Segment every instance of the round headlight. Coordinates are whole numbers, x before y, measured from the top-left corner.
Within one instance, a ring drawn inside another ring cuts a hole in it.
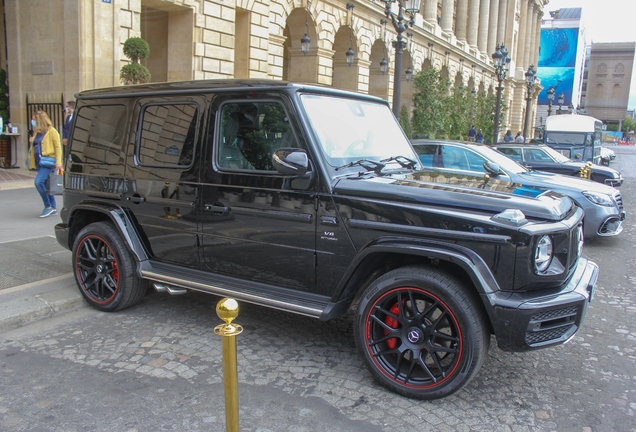
[[[542,273],[546,271],[550,265],[553,254],[553,244],[551,238],[545,234],[539,241],[536,247],[535,254],[535,268],[538,273]]]

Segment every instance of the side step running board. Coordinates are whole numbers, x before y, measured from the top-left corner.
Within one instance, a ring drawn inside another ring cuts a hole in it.
[[[158,262],[150,260],[139,263],[139,273],[145,279],[153,281],[156,290],[173,294],[184,294],[188,289],[217,295],[230,297],[247,302],[307,316],[319,318],[330,304],[330,297],[257,282],[248,281],[223,275]]]

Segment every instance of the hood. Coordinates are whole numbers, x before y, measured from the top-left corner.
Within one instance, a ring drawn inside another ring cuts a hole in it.
[[[601,166],[602,165],[592,164],[592,172],[597,173],[602,173],[606,175],[610,178],[614,178],[618,179],[621,175],[619,171],[613,168]],[[563,163],[563,165],[572,167],[578,169],[582,167],[586,166],[586,163],[574,161]]]
[[[522,182],[527,185],[538,186],[542,188],[550,189],[562,194],[569,195],[573,192],[592,191],[612,195],[615,189],[612,187],[595,181],[569,176],[564,176],[559,174],[537,171],[518,174]]]
[[[570,199],[554,192],[527,188],[519,184],[492,178],[444,173],[433,170],[425,170],[407,174],[400,174],[380,176],[370,174],[359,177],[345,177],[338,180],[334,187],[335,194],[416,205],[420,204],[428,206],[435,205],[446,207],[463,208],[474,211],[483,211],[495,214],[507,209],[519,209],[528,217],[546,220],[560,220],[569,212],[573,205]]]

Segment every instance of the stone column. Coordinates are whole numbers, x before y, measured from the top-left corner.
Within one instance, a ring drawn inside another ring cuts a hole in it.
[[[536,8],[533,8],[531,17],[532,17],[530,29],[530,47],[528,51],[529,54],[527,64],[528,66],[532,65],[537,66],[534,62],[535,55],[538,50],[538,41],[536,38],[537,14]]]
[[[521,0],[519,33],[518,31],[516,55],[514,57],[517,68],[523,68],[523,62],[525,54],[526,48],[525,39],[526,41],[526,33],[528,9],[528,0]]]
[[[506,27],[508,6],[508,0],[500,0],[499,2],[498,21],[496,31],[495,50],[497,45],[505,42]]]
[[[534,0],[529,0],[527,9],[526,30],[525,36],[524,53],[524,58],[519,60],[522,61],[521,67],[526,71],[530,63],[531,50],[532,38],[532,31],[534,19]]]
[[[457,0],[456,25],[455,34],[458,40],[466,41],[467,31],[468,9],[468,0]]]
[[[479,24],[479,16],[480,0],[470,0],[470,4],[468,17],[467,32],[467,41],[470,47],[477,48],[477,40]]]
[[[454,0],[443,0],[442,7],[442,14],[441,27],[444,32],[452,33],[453,22],[454,4]]]
[[[536,41],[533,61],[535,67],[538,67],[538,58],[540,46],[541,26],[542,19],[543,13],[542,11],[538,11],[536,22],[536,26],[535,41]]]
[[[503,30],[503,36],[504,40],[500,40],[496,43],[500,43],[504,42],[506,47],[510,54],[511,59],[513,56],[513,52],[516,48],[514,41],[514,30],[516,22],[516,5],[516,0],[501,0],[507,3],[507,10],[505,14],[506,24]]]
[[[478,47],[481,53],[485,53],[488,49],[488,41],[490,21],[489,12],[490,14],[490,0],[481,0],[480,6],[479,17],[478,42]]]
[[[423,19],[428,22],[434,25],[437,24],[437,6],[438,0],[425,0],[423,15]]]
[[[494,53],[497,45],[498,23],[501,19],[499,15],[500,11],[499,10],[500,4],[499,0],[490,0],[490,10],[488,32],[487,53],[489,56]],[[503,0],[502,3],[506,3]]]

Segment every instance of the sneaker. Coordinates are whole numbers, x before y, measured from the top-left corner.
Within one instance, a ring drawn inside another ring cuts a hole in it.
[[[47,217],[54,213],[57,214],[55,209],[51,208],[44,208],[44,209],[39,217],[42,218]]]
[[[56,209],[54,208],[53,207],[53,212],[49,214],[52,215],[58,215],[58,213]]]

